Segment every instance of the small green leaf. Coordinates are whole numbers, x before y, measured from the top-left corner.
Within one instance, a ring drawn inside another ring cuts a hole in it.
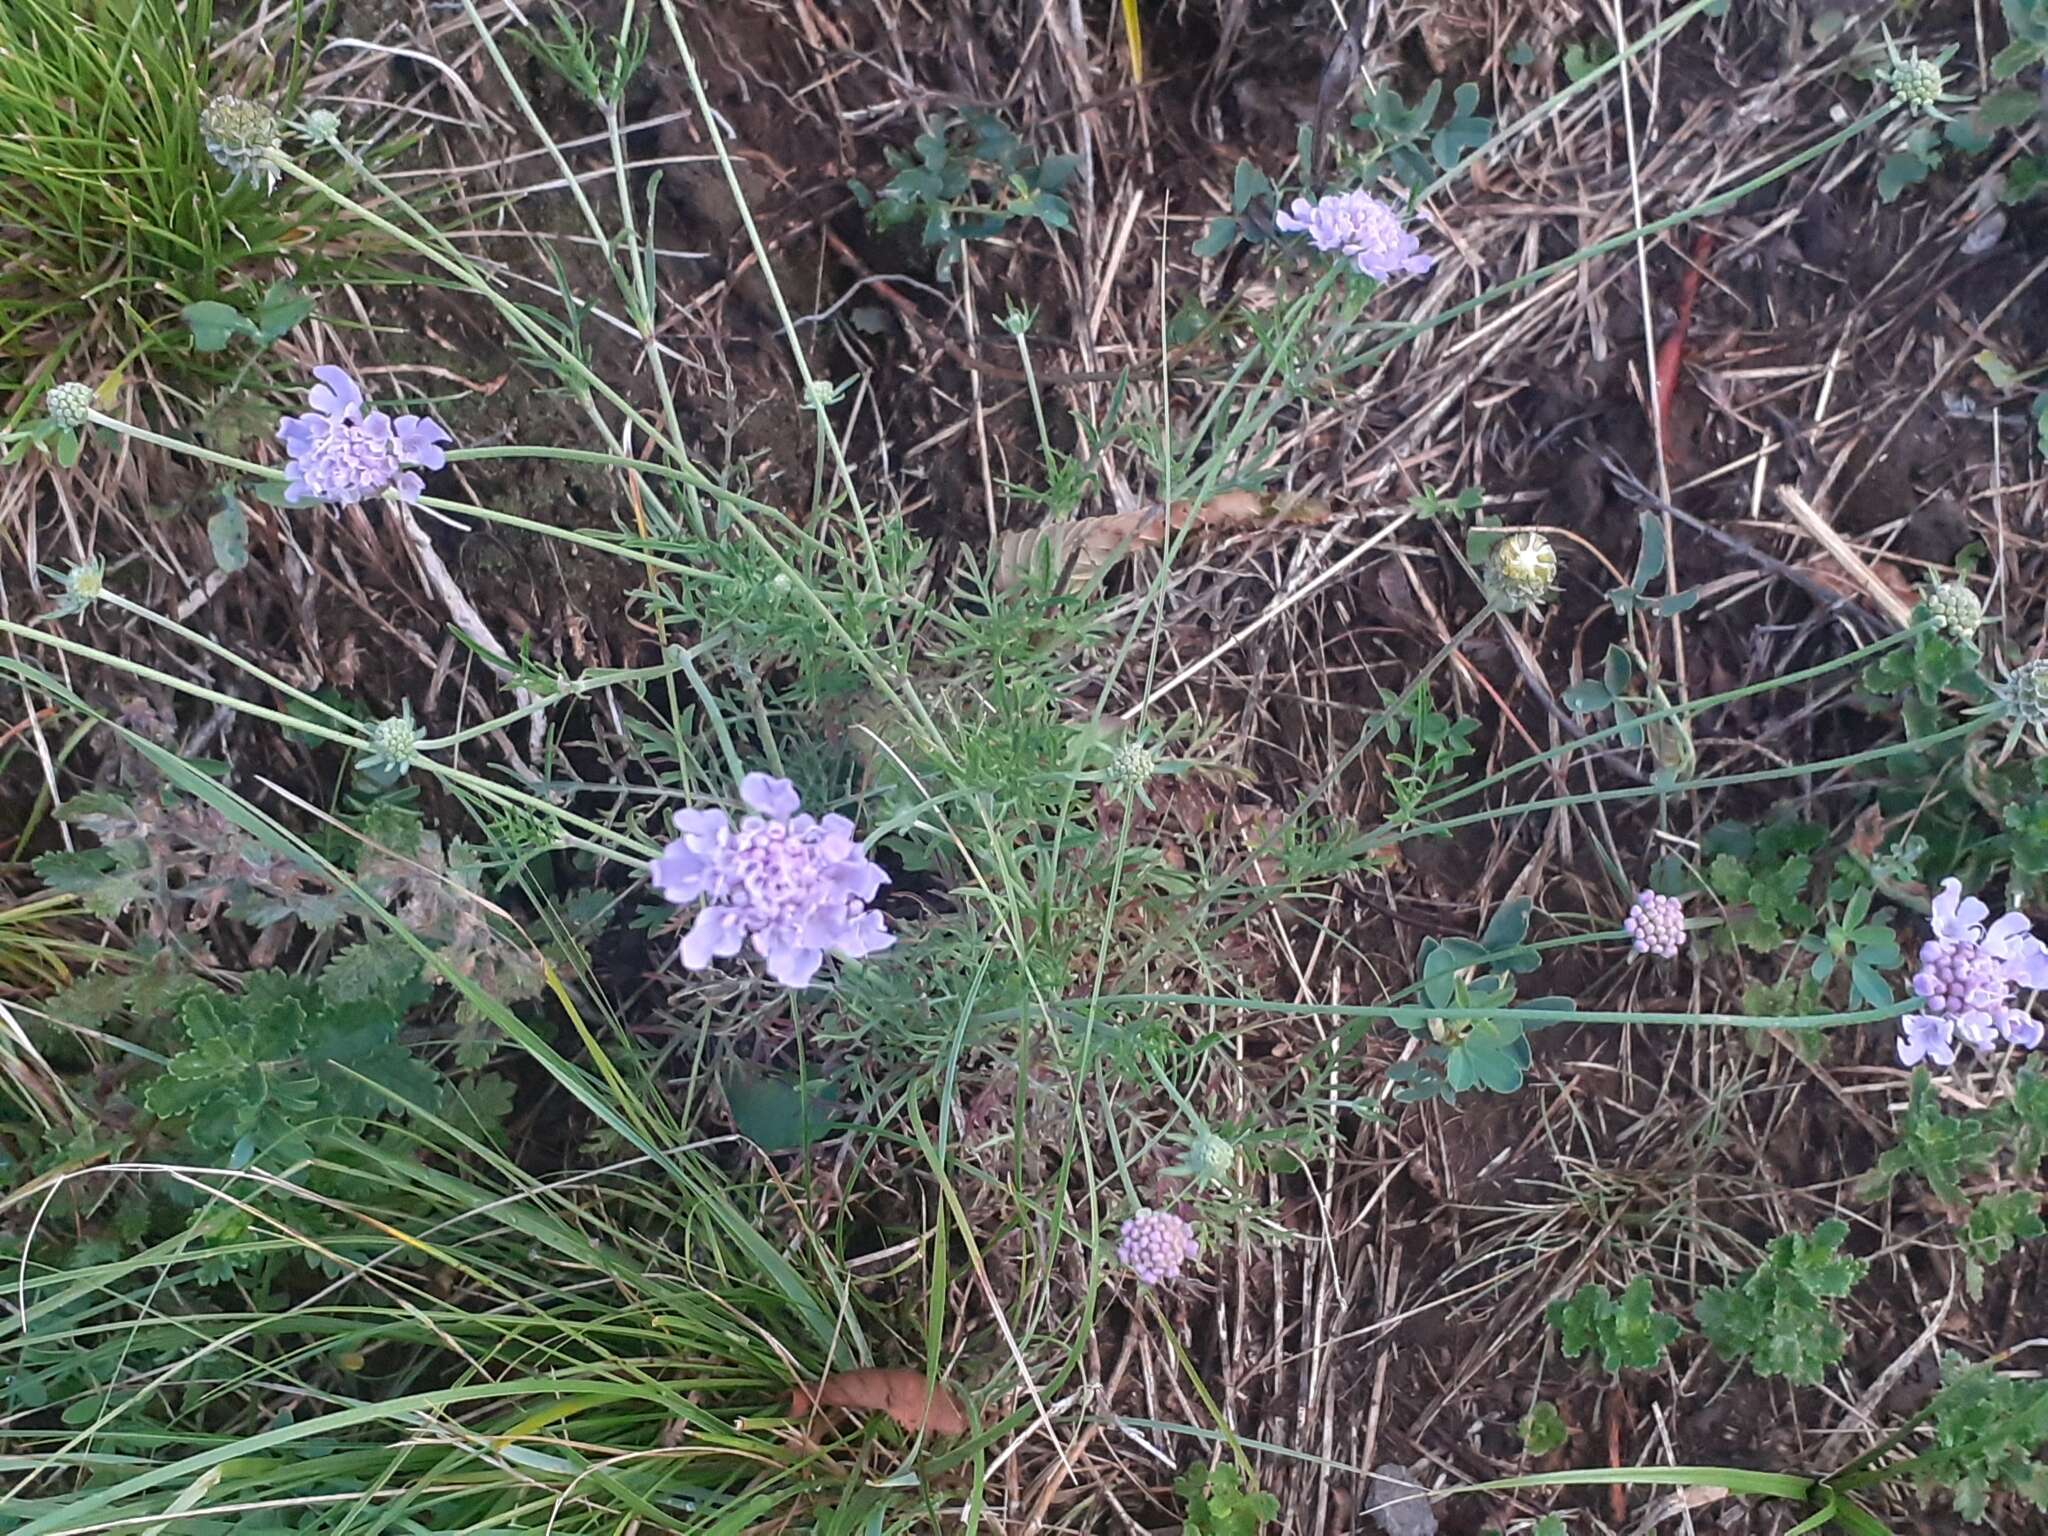
[[[739,1062],[724,1074],[725,1094],[737,1131],[768,1153],[805,1149],[826,1133],[829,1116],[825,1109],[834,1096],[828,1086],[812,1080],[796,1080]]]
[[[2004,392],[2013,388],[2020,382],[2021,375],[1996,352],[1986,348],[1977,354],[1974,360],[1994,389]]]
[[[184,307],[179,313],[192,335],[194,350],[206,353],[223,351],[235,337],[257,335],[257,327],[238,310],[229,305],[214,301],[199,301]]]
[[[260,344],[267,346],[278,340],[312,314],[315,302],[299,294],[288,284],[280,283],[272,286],[258,310],[254,324],[254,334]]]
[[[1524,1453],[1533,1458],[1544,1457],[1564,1447],[1570,1439],[1570,1432],[1555,1404],[1547,1400],[1538,1400],[1520,1422]]]
[[[1646,510],[1639,513],[1639,555],[1630,587],[1640,596],[1647,596],[1650,584],[1664,571],[1667,561],[1667,552],[1662,520],[1654,514]]]
[[[1530,898],[1518,897],[1502,904],[1494,913],[1479,940],[1488,953],[1496,955],[1521,945],[1527,935],[1532,904]]]
[[[1241,215],[1259,198],[1272,196],[1273,188],[1269,179],[1250,159],[1240,159],[1234,171],[1232,197],[1232,211]]]
[[[1206,234],[1193,246],[1193,254],[1199,258],[1209,259],[1222,255],[1237,239],[1239,232],[1238,220],[1230,217],[1217,217],[1211,220]]]
[[[207,521],[207,530],[214,559],[219,569],[229,574],[239,572],[247,566],[249,557],[247,514],[232,493],[223,493],[220,507]]]
[[[2019,127],[2031,121],[2041,107],[2037,91],[2021,88],[2012,88],[1991,93],[1983,97],[1978,104],[1978,116],[1983,127],[1990,129]]]
[[[1610,645],[1603,662],[1603,678],[1609,693],[1617,697],[1624,695],[1633,679],[1633,662],[1627,651],[1618,645]]]
[[[1881,202],[1888,204],[1894,202],[1906,189],[1924,182],[1932,170],[1932,158],[1908,149],[1892,153],[1886,160],[1878,175],[1876,189]]]
[[[2014,41],[1994,56],[1991,65],[1992,78],[1999,80],[2011,79],[2030,64],[2042,57],[2042,51],[2038,45],[2022,41]]]

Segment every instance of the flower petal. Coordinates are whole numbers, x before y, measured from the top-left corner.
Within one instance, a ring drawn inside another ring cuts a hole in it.
[[[2007,974],[2010,979],[2030,989],[2037,990],[2048,989],[2048,948],[2040,939],[2029,936],[2017,945],[2007,960]]]
[[[716,958],[728,957],[739,952],[745,937],[743,914],[735,908],[708,906],[700,911],[692,927],[681,942],[679,954],[683,965],[692,971],[705,968]]]
[[[360,409],[364,398],[360,388],[346,372],[332,364],[314,367],[313,373],[317,381],[309,393],[309,402],[315,412],[331,417],[340,417]]]
[[[1951,1065],[1956,1057],[1947,1021],[1925,1015],[1911,1015],[1903,1020],[1898,1045],[1898,1054],[1902,1064],[1910,1066],[1929,1061],[1942,1066]]]
[[[804,948],[791,945],[780,945],[768,950],[766,957],[766,968],[770,978],[782,985],[800,989],[810,984],[822,962],[823,952],[814,948]]]
[[[786,818],[796,813],[800,805],[800,798],[789,780],[755,772],[743,776],[740,786],[741,799],[752,809],[766,816]]]
[[[1275,226],[1285,233],[1299,233],[1309,231],[1316,206],[1306,197],[1298,197],[1285,209],[1275,215]]]

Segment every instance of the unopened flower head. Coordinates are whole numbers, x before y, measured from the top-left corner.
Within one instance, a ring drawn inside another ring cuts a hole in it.
[[[1230,1141],[1205,1125],[1189,1141],[1185,1164],[1188,1174],[1199,1184],[1215,1184],[1228,1180],[1235,1169],[1236,1151]]]
[[[392,490],[405,502],[418,501],[425,484],[415,468],[438,470],[447,463],[443,445],[453,441],[446,429],[433,419],[407,413],[394,419],[382,411],[365,411],[361,388],[339,367],[315,367],[316,384],[309,394],[310,413],[282,419],[277,434],[289,457],[286,505],[357,503]]]
[[[302,121],[302,129],[307,139],[317,144],[334,144],[339,141],[343,120],[338,112],[327,108],[316,108],[307,112]]]
[[[1418,239],[1404,225],[1398,212],[1363,189],[1327,195],[1317,199],[1298,198],[1274,220],[1281,232],[1306,234],[1318,250],[1349,259],[1357,271],[1386,284],[1405,276],[1427,274],[1435,258],[1421,251]]]
[[[421,738],[407,701],[402,707],[400,714],[378,722],[370,728],[369,749],[363,765],[373,771],[405,772],[418,760]]]
[[[1497,541],[1489,551],[1482,573],[1482,584],[1490,601],[1503,612],[1514,613],[1538,608],[1552,593],[1558,566],[1555,550],[1544,534],[1522,529]]]
[[[1143,1285],[1156,1286],[1178,1278],[1186,1264],[1199,1260],[1200,1248],[1190,1224],[1174,1213],[1142,1209],[1122,1223],[1117,1251],[1119,1261],[1128,1266]]]
[[[66,381],[51,386],[44,394],[44,406],[47,417],[58,426],[76,432],[87,426],[95,403],[92,388],[82,382]]]
[[[1675,959],[1686,943],[1686,919],[1678,899],[1645,889],[1638,892],[1622,925],[1632,938],[1632,951],[1638,955],[1650,954],[1666,959]]]
[[[231,186],[245,179],[268,190],[274,187],[279,172],[268,156],[280,148],[281,128],[277,116],[268,106],[225,92],[209,99],[200,113],[199,124],[205,147],[216,162],[233,173]]]
[[[1886,28],[1884,36],[1886,61],[1875,70],[1875,78],[1887,87],[1907,112],[1946,120],[1948,115],[1941,110],[1943,105],[1967,99],[1947,94],[1944,67],[1958,50],[1954,45],[1947,46],[1930,58],[1922,57],[1917,48],[1902,53]]]
[[[56,605],[56,614],[67,617],[83,612],[104,594],[105,566],[103,559],[93,557],[72,566],[65,573],[63,579],[63,592]]]
[[[1105,769],[1105,777],[1112,787],[1127,795],[1140,792],[1158,771],[1158,761],[1152,750],[1141,741],[1133,739],[1123,743],[1113,752]]]
[[[738,953],[747,940],[765,960],[769,977],[784,986],[809,985],[827,953],[857,960],[894,944],[883,915],[870,906],[888,876],[862,849],[850,820],[835,814],[819,818],[799,813],[800,799],[790,781],[752,772],[741,780],[740,797],[753,812],[734,827],[727,812],[715,808],[683,810],[673,816],[678,836],[650,864],[650,879],[666,900],[679,904],[704,903],[679,950],[683,965],[694,970]]]
[[[1983,621],[1984,613],[1982,603],[1968,586],[1960,582],[1943,582],[1926,591],[1923,600],[1933,627],[1937,632],[1956,640],[1972,640]]]
[[[1911,985],[1923,1010],[1904,1018],[1897,1050],[1903,1064],[1952,1065],[1958,1040],[1986,1052],[2002,1042],[2029,1050],[2042,1042],[2043,1026],[2015,1002],[2015,988],[2048,988],[2048,947],[2032,934],[2029,918],[2015,910],[1986,925],[1990,910],[1980,899],[1963,896],[1958,879],[1945,880],[1932,905],[1932,938],[1923,944]]]

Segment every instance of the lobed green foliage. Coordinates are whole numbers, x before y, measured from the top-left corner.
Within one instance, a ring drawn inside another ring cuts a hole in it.
[[[1625,1370],[1651,1371],[1663,1364],[1667,1350],[1683,1330],[1677,1319],[1654,1309],[1650,1276],[1640,1273],[1631,1279],[1618,1301],[1604,1284],[1585,1284],[1567,1300],[1552,1303],[1545,1314],[1560,1334],[1560,1346],[1568,1359],[1576,1359],[1595,1349],[1606,1369],[1615,1375]]]
[[[1763,1262],[1736,1283],[1703,1293],[1696,1307],[1697,1322],[1711,1345],[1728,1359],[1747,1360],[1758,1375],[1783,1377],[1796,1384],[1815,1384],[1843,1355],[1847,1337],[1835,1316],[1832,1303],[1848,1295],[1867,1273],[1866,1262],[1838,1252],[1850,1229],[1844,1221],[1825,1221],[1809,1236],[1789,1232],[1772,1239]]]

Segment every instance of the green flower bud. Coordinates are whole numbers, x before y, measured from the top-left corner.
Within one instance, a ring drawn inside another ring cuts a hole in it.
[[[1120,745],[1112,755],[1105,770],[1105,776],[1110,785],[1124,794],[1137,794],[1158,771],[1158,762],[1154,753],[1142,741],[1130,740]]]
[[[1970,588],[1959,582],[1945,582],[1934,587],[1925,594],[1924,601],[1934,628],[1941,634],[1957,640],[1971,640],[1981,625],[1984,617],[1982,604]]]
[[[2012,671],[1998,689],[1998,694],[2015,729],[2037,729],[2048,725],[2048,659],[2035,659],[2024,663]]]
[[[1493,545],[1481,574],[1482,585],[1490,601],[1505,614],[1536,609],[1551,596],[1559,564],[1553,547],[1546,537],[1529,529],[1511,533]]]
[[[1896,59],[1884,70],[1885,82],[1901,103],[1910,111],[1917,113],[1931,113],[1944,98],[1945,79],[1943,71],[1935,61],[1923,58],[1916,52]]]
[[[1186,1165],[1190,1175],[1199,1183],[1208,1184],[1224,1182],[1234,1171],[1236,1158],[1235,1149],[1229,1141],[1206,1127],[1189,1142]]]
[[[245,179],[268,190],[274,186],[278,173],[267,157],[281,145],[281,126],[275,113],[267,106],[230,94],[213,96],[201,111],[199,122],[202,138],[212,159],[233,173],[231,186]]]
[[[88,423],[94,404],[93,390],[87,385],[73,381],[65,381],[50,387],[44,395],[44,407],[48,418],[60,427],[75,431],[82,430]]]
[[[406,772],[418,759],[421,739],[407,702],[400,715],[387,718],[372,726],[369,735],[369,747],[362,766],[372,771]]]

